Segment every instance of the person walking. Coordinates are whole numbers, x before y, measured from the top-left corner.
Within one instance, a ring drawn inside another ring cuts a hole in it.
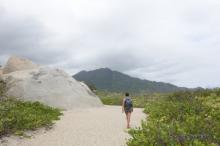
[[[125,111],[127,123],[127,128],[130,128],[130,124],[131,114],[133,111],[133,106],[132,99],[129,95],[129,93],[125,93],[125,98],[123,99],[122,106],[122,113],[124,113]]]

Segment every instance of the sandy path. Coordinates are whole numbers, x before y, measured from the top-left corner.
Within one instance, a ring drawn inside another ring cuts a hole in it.
[[[103,106],[105,107],[79,110],[65,111],[63,116],[62,116],[60,121],[57,122],[51,130],[45,132],[41,131],[36,132],[33,137],[29,139],[27,138],[21,139],[16,137],[4,138],[8,142],[0,143],[0,145],[7,146],[124,146],[126,141],[129,136],[126,132],[126,126],[125,115],[121,113],[121,107],[113,106]],[[132,116],[132,121],[131,125],[134,127],[140,125],[141,121],[146,116],[142,113],[142,109],[134,109],[134,112]]]

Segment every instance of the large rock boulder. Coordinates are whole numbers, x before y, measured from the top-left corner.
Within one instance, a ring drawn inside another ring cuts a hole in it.
[[[33,63],[33,62],[29,60],[24,58],[20,58],[15,56],[11,57],[10,57],[6,65],[3,69],[3,74],[7,74],[13,72],[23,70],[34,69],[39,67],[38,65]]]
[[[3,75],[3,79],[6,83],[7,87],[6,95],[11,96],[26,100],[39,101],[48,105],[64,109],[69,109],[89,107],[96,107],[103,106],[99,98],[84,84],[77,81],[63,71],[59,69],[53,69],[45,67],[38,67],[38,68],[26,70],[22,70],[5,74]]]

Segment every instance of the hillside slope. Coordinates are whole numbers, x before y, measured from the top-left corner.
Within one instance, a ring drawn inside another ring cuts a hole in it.
[[[123,91],[126,92],[126,91],[138,93],[136,92],[158,92],[163,93],[177,91],[187,89],[185,88],[177,87],[177,86],[167,83],[151,81],[147,80],[143,80],[126,75],[117,71],[113,71],[107,68],[102,68],[97,70],[89,71],[82,71],[78,73],[73,76],[76,80],[83,81],[87,84],[89,85],[93,85],[99,90],[104,90],[114,92],[119,92]]]

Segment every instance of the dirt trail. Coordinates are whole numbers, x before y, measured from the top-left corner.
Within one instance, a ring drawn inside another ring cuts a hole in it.
[[[64,112],[64,116],[62,116],[60,121],[56,122],[52,129],[48,131],[40,130],[34,133],[32,138],[22,138],[22,139],[13,136],[8,138],[3,139],[7,142],[0,143],[0,145],[5,146],[124,146],[127,138],[130,136],[126,132],[126,127],[125,114],[121,114],[121,107],[117,106],[104,106],[104,107],[85,109],[66,111]],[[146,117],[142,111],[144,109],[135,109],[131,119],[131,127],[139,126],[142,118],[143,120]]]

